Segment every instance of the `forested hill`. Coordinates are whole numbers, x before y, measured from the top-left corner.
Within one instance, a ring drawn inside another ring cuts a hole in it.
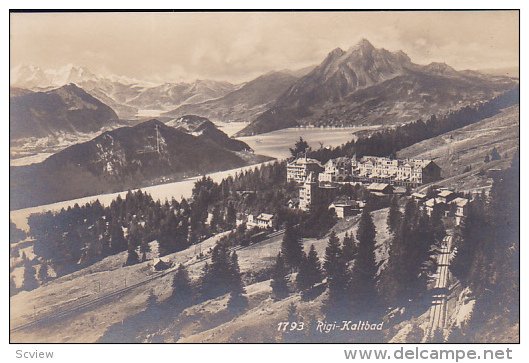
[[[85,196],[124,190],[202,174],[244,166],[259,161],[259,157],[250,153],[244,157],[232,150],[243,150],[248,146],[244,143],[228,144],[229,137],[221,138],[216,133],[214,141],[210,136],[213,132],[196,135],[176,129],[156,120],[150,120],[132,127],[124,127],[106,132],[87,142],[74,145],[63,150],[40,163],[24,166],[11,168],[11,208],[15,209]]]

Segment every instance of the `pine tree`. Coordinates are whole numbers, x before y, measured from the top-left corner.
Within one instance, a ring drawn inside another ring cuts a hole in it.
[[[233,312],[237,312],[247,307],[248,305],[248,300],[244,295],[246,292],[242,280],[238,262],[238,257],[235,251],[231,255],[230,267],[231,273],[230,290],[230,294],[228,302],[228,309]]]
[[[136,251],[136,246],[134,240],[129,240],[128,247],[127,259],[125,263],[126,267],[127,266],[133,265],[139,263],[139,257],[137,252]]]
[[[317,283],[321,282],[323,277],[322,275],[321,264],[318,257],[317,253],[313,245],[311,245],[309,252],[306,257],[304,256],[303,260],[300,267],[299,272],[296,279],[297,288],[303,291],[309,289]]]
[[[288,307],[287,314],[287,321],[290,322],[295,322],[299,321],[299,317],[298,315],[296,306],[294,302],[291,302]]]
[[[490,160],[492,161],[499,160],[501,159],[501,156],[495,146],[491,152],[490,156]]]
[[[426,213],[420,213],[418,207],[413,201],[409,201],[406,205],[405,211],[399,228],[394,234],[390,249],[390,256],[386,267],[382,274],[381,289],[387,302],[393,306],[405,303],[411,299],[413,300],[426,291],[427,287],[428,275],[427,265],[430,260],[430,247],[434,240],[433,234],[429,229],[429,222]]]
[[[30,291],[38,287],[38,282],[35,276],[36,272],[35,269],[31,263],[27,258],[24,263],[24,274],[23,289],[27,291]]]
[[[294,148],[290,148],[291,155],[296,158],[297,157],[309,150],[309,146],[307,142],[301,137],[300,137],[298,141],[295,143]]]
[[[327,277],[327,283],[329,292],[328,297],[323,307],[323,311],[329,320],[342,319],[349,307],[349,300],[347,294],[348,289],[349,273],[345,259],[343,256],[339,240],[334,231],[330,235],[326,251],[324,263],[324,267]]]
[[[10,276],[10,280],[9,285],[10,296],[12,296],[16,294],[17,293],[17,289],[16,284],[14,280],[13,276]]]
[[[391,232],[395,232],[399,225],[400,224],[401,214],[399,209],[398,200],[396,196],[394,196],[391,200],[390,206],[387,219],[387,224]]]
[[[191,283],[187,270],[183,264],[180,264],[173,278],[172,285],[173,290],[172,297],[172,302],[178,307],[184,307],[188,305],[192,300],[192,296],[193,294],[192,290]]]
[[[352,261],[357,253],[357,249],[355,243],[353,234],[349,235],[347,231],[342,242],[342,255],[346,262]]]
[[[151,251],[149,244],[146,239],[144,239],[141,241],[140,248],[140,252],[142,255],[142,262],[144,262],[148,259],[147,258],[146,254]]]
[[[299,235],[298,230],[289,223],[288,223],[285,230],[281,247],[281,252],[284,257],[286,264],[293,268],[297,268],[300,264],[302,259],[303,251],[302,239]]]
[[[234,206],[232,202],[229,202],[227,209],[226,216],[226,223],[228,226],[228,228],[233,229],[236,227],[236,211]]]
[[[351,299],[353,304],[353,309],[358,312],[371,311],[375,309],[378,303],[377,298],[376,285],[378,269],[375,258],[375,242],[376,230],[370,212],[364,209],[361,215],[359,225],[357,232],[358,247],[357,254],[352,271],[351,283],[353,291]]]
[[[112,223],[110,228],[111,252],[116,253],[127,250],[127,242],[124,237],[123,230],[120,224],[116,222],[112,221]]]
[[[329,280],[332,280],[334,277],[336,268],[340,265],[338,264],[338,260],[342,258],[342,250],[340,246],[340,242],[334,231],[332,231],[329,237],[328,243],[325,251],[325,255],[323,267]]]
[[[42,284],[46,283],[49,279],[48,268],[47,262],[45,261],[43,261],[39,269],[38,273],[38,277]]]
[[[276,258],[276,261],[274,267],[270,284],[272,289],[272,295],[274,299],[279,300],[284,298],[289,295],[288,282],[288,272],[285,265],[281,252],[279,252]]]

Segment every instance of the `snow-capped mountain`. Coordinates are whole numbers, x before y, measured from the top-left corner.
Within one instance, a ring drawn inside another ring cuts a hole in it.
[[[115,110],[120,118],[128,118],[135,117],[140,110],[156,110],[160,112],[167,111],[188,103],[198,103],[221,97],[239,87],[228,82],[208,80],[198,80],[188,83],[183,82],[159,84],[116,75],[98,75],[87,68],[70,64],[56,69],[44,69],[31,65],[21,65],[11,69],[11,86],[36,91],[53,89],[67,84],[74,83]]]

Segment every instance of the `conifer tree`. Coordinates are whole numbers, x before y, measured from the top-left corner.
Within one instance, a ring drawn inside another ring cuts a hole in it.
[[[35,270],[35,269],[31,263],[27,258],[24,263],[24,272],[23,276],[24,276],[23,286],[24,290],[29,291],[30,291],[38,287],[38,282],[35,276],[36,271]]]
[[[378,302],[376,290],[377,273],[378,269],[375,258],[375,242],[376,230],[370,212],[364,209],[361,215],[357,235],[358,244],[356,257],[352,272],[351,282],[352,286],[352,297],[353,309],[358,312],[375,309]]]
[[[187,270],[183,264],[180,264],[173,278],[172,285],[173,290],[172,295],[172,300],[174,304],[178,307],[184,307],[188,305],[192,300],[192,296],[193,294],[192,290],[191,283]]]
[[[396,196],[394,196],[391,200],[390,206],[387,219],[387,224],[391,232],[395,232],[397,229],[400,223],[401,214],[399,209],[398,200]]]
[[[139,263],[139,257],[137,252],[136,251],[136,247],[133,240],[129,240],[127,258],[125,265],[128,266],[133,265]]]
[[[151,249],[146,239],[142,239],[140,246],[140,252],[142,255],[142,262],[144,262],[148,259],[147,258],[146,254],[151,251]]]
[[[10,276],[10,280],[9,285],[10,296],[12,296],[16,294],[17,293],[17,289],[16,284],[14,280],[13,276]]]
[[[46,283],[49,279],[48,268],[47,262],[45,261],[43,261],[39,269],[38,273],[38,277],[42,284]]]
[[[296,280],[297,288],[301,290],[306,290],[310,288],[315,284],[321,282],[323,277],[322,276],[321,264],[318,257],[317,253],[313,245],[311,245],[309,252],[306,257],[304,255]]]
[[[230,294],[228,302],[228,309],[233,312],[237,312],[247,307],[248,303],[247,297],[243,295],[246,293],[242,280],[238,262],[238,257],[235,251],[231,255],[230,263],[231,281],[229,282],[230,288]]]
[[[340,265],[338,264],[338,260],[342,258],[342,250],[340,246],[340,242],[334,231],[332,231],[329,237],[328,243],[325,251],[325,255],[323,267],[329,280],[332,280],[334,277],[336,268]]]
[[[293,268],[297,268],[300,264],[302,259],[303,251],[302,239],[299,235],[298,230],[289,223],[287,223],[281,247],[281,252],[284,257],[286,264]]]
[[[272,289],[272,295],[274,299],[279,300],[284,298],[289,295],[288,282],[288,272],[283,259],[280,251],[276,257],[276,261],[274,267],[270,284]]]
[[[232,229],[236,227],[236,211],[234,206],[232,202],[229,202],[227,209],[226,216],[226,223],[228,226],[228,228]]]
[[[352,261],[355,256],[357,252],[357,249],[355,244],[354,237],[352,234],[350,236],[348,232],[346,232],[342,243],[342,255],[346,262]]]

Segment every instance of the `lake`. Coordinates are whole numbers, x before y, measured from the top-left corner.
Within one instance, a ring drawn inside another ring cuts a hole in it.
[[[323,128],[291,128],[253,136],[238,138],[251,146],[257,154],[267,155],[280,160],[290,156],[289,148],[302,136],[314,148],[320,148],[320,142],[325,146],[338,146],[354,138],[353,133],[373,127],[354,127],[350,128]],[[112,193],[86,197],[44,205],[16,210],[10,212],[10,218],[18,227],[27,230],[27,219],[30,214],[48,211],[55,211],[72,206],[76,203],[81,205],[98,199],[104,205],[109,205],[118,195],[125,196],[126,191],[116,193]],[[174,198],[178,199],[190,197],[195,182],[199,176],[181,181],[142,188],[156,200],[162,200]],[[231,175],[234,176],[239,172],[255,168],[263,164],[249,166],[208,174],[216,183]],[[241,122],[236,125],[231,125],[231,132],[244,126]],[[230,124],[222,126],[229,128]]]

